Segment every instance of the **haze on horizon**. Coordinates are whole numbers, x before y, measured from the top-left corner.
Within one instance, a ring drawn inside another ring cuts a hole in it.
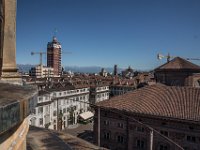
[[[173,56],[196,58],[200,58],[200,1],[196,0],[167,0],[169,1],[161,0],[109,0],[59,0],[59,2],[56,0],[18,0],[17,17],[17,64],[39,64],[39,56],[30,56],[31,51],[46,51],[47,42],[51,41],[54,34],[55,27],[58,31],[56,34],[57,38],[62,45],[62,50],[72,52],[72,54],[64,54],[62,57],[62,65],[67,66],[92,66],[111,67],[115,64],[122,68],[126,68],[130,66],[135,69],[144,70],[152,69],[167,61],[166,60],[158,61],[156,58],[157,53],[161,53],[167,55],[168,51]],[[43,61],[46,65],[46,56],[44,56]],[[194,61],[199,66],[200,62]]]

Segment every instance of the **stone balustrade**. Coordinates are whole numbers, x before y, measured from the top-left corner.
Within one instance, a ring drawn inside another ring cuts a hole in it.
[[[37,103],[37,90],[35,87],[31,86],[11,85],[13,84],[0,83],[0,149],[5,149],[3,150],[12,149],[19,149],[21,150],[26,149],[26,135],[28,131],[28,124],[27,119],[26,119],[29,114],[33,112],[33,110]]]

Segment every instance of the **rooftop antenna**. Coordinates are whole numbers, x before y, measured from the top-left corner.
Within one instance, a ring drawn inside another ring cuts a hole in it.
[[[172,56],[168,53],[167,55],[163,55],[159,53],[157,55],[157,59],[162,60],[160,59],[167,58],[167,62],[169,62],[171,58],[174,58],[174,56]]]

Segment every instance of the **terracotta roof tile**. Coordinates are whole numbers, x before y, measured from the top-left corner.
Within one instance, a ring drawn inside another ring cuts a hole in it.
[[[107,100],[97,103],[97,105],[107,108],[114,108],[120,110],[124,110],[135,113],[151,115],[156,116],[168,117],[173,118],[188,120],[196,121],[200,121],[200,90],[199,88],[189,87],[177,87],[167,86],[159,84],[155,84],[157,85],[153,85],[145,87],[123,95],[114,97],[108,100]]]
[[[169,70],[173,69],[186,70],[198,70],[200,73],[200,66],[199,66],[188,61],[184,59],[179,57],[175,57],[174,59],[166,63],[155,69],[156,70],[166,70],[171,69]]]

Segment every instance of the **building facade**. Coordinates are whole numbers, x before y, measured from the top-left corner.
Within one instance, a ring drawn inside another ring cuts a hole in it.
[[[176,57],[176,58],[155,69],[155,78],[157,82],[170,86],[189,86],[198,87],[200,86],[199,81],[200,83],[200,77],[199,72],[200,74],[200,68],[199,66],[188,61],[182,58],[178,57]]]
[[[146,87],[145,87],[123,95],[114,97],[107,101],[97,103],[98,107],[95,108],[94,125],[95,141],[102,146],[115,150],[133,150],[150,149],[150,136],[153,131],[153,149],[158,150],[178,150],[180,149],[176,144],[186,150],[196,150],[200,149],[200,130],[199,117],[200,111],[198,106],[200,102],[199,96],[200,92],[200,88],[186,87],[171,87],[158,84]],[[171,141],[167,140],[168,137]],[[156,130],[157,132],[154,131],[152,129]]]
[[[92,85],[90,88],[90,103],[95,104],[95,103],[109,99],[110,92],[109,89],[109,85]]]
[[[79,114],[86,112],[89,110],[89,88],[87,87],[77,88],[73,86],[68,87],[61,89],[58,88],[54,89],[49,89],[41,90],[39,95],[37,99],[38,100],[37,105],[35,109],[35,112],[29,117],[30,123],[30,124],[34,126],[52,129],[57,130],[62,130],[66,128],[71,125],[74,125],[78,123],[78,118]]]
[[[47,67],[50,67],[54,69],[54,75],[56,76],[60,76],[61,74],[61,45],[56,38],[57,37],[53,37],[53,38],[52,42],[48,42],[47,47]]]
[[[113,79],[113,81],[110,85],[110,95],[111,97],[114,96],[122,95],[128,92],[135,90],[137,87],[137,85],[136,80],[132,79],[125,79],[115,78],[117,79]]]
[[[54,69],[50,67],[48,67],[41,65],[37,65],[39,66],[33,67],[31,68],[29,72],[29,76],[32,77],[39,78],[43,78],[48,77],[46,78],[50,77],[54,77]]]

